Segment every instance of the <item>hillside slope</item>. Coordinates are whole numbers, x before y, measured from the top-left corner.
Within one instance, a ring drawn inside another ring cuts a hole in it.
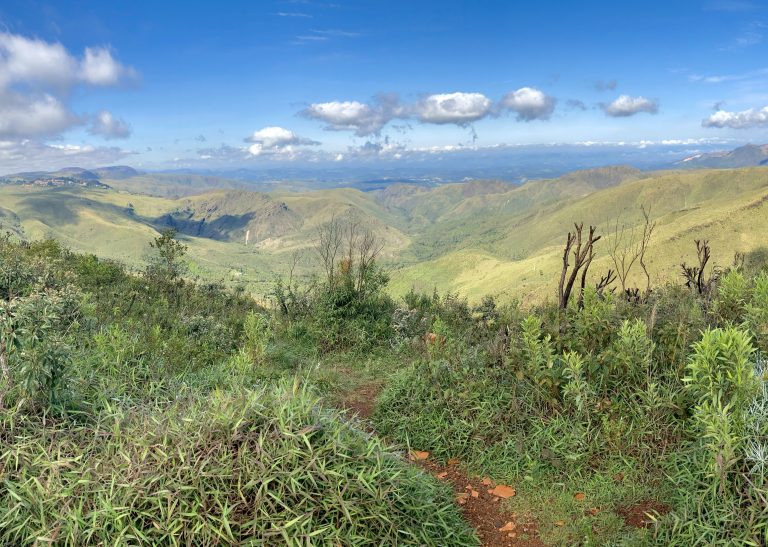
[[[450,222],[431,229],[445,238],[464,230],[472,241],[459,250],[429,260],[406,266],[397,273],[395,287],[399,292],[413,286],[424,289],[436,285],[447,290],[456,290],[473,298],[489,293],[539,298],[553,295],[562,257],[562,247],[566,233],[576,221],[597,225],[605,235],[616,220],[638,228],[642,219],[640,206],[649,207],[657,225],[648,258],[656,283],[677,276],[680,262],[695,260],[694,238],[709,239],[712,244],[714,261],[721,265],[730,264],[736,251],[745,252],[756,250],[763,245],[763,235],[768,227],[765,204],[768,199],[768,167],[734,170],[675,172],[660,172],[653,176],[595,192],[583,197],[563,200],[510,217],[488,216],[477,220],[473,225]],[[597,245],[598,254],[591,271],[596,276],[611,267],[604,241]],[[429,246],[429,242],[419,241],[422,246]]]
[[[487,293],[538,300],[554,293],[565,234],[576,221],[597,225],[603,234],[618,219],[632,227],[641,221],[640,206],[648,207],[658,224],[648,257],[656,282],[677,277],[680,262],[693,259],[693,238],[711,239],[714,258],[720,265],[729,264],[735,251],[746,252],[761,248],[768,223],[763,207],[768,196],[768,167],[725,170],[686,170],[643,173],[623,166],[572,173],[558,179],[531,182],[518,187],[490,180],[428,188],[398,184],[374,193],[345,188],[298,193],[292,192],[257,193],[236,188],[178,199],[141,195],[106,188],[0,185],[0,224],[31,239],[52,236],[72,248],[140,266],[144,263],[149,242],[163,227],[177,227],[189,248],[190,274],[242,284],[258,294],[265,295],[275,278],[286,273],[296,262],[296,275],[308,276],[316,266],[312,251],[319,226],[333,218],[352,217],[378,234],[385,243],[383,256],[392,278],[391,290],[399,294],[412,288],[459,291],[474,300]],[[591,271],[595,277],[610,267],[604,241],[597,245],[598,254]]]

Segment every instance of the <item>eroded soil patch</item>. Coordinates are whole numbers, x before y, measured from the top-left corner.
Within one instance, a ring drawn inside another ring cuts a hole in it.
[[[469,478],[457,467],[456,462],[451,461],[446,465],[441,465],[426,458],[416,462],[439,479],[452,484],[456,500],[467,522],[476,529],[479,538],[484,546],[541,546],[546,545],[539,539],[537,522],[531,515],[511,513],[503,509],[503,498],[514,496],[514,489],[506,485],[501,485],[487,478]]]
[[[617,513],[622,517],[627,525],[636,528],[647,528],[655,522],[651,515],[663,515],[667,513],[671,510],[670,506],[660,502],[652,500],[643,500],[630,506],[621,507],[617,509]]]

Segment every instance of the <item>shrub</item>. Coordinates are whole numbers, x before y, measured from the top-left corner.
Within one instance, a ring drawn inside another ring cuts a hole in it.
[[[764,352],[768,352],[768,274],[761,272],[754,280],[753,287],[748,301],[745,306],[744,317],[745,325],[749,330],[752,335],[757,347]]]
[[[648,336],[646,324],[641,318],[630,321],[625,319],[618,330],[617,335],[602,361],[604,369],[601,379],[602,390],[604,395],[609,393],[620,395],[631,392],[639,387],[644,387],[651,379],[651,362],[655,344]]]
[[[262,364],[266,354],[267,345],[269,342],[271,334],[271,326],[269,320],[265,315],[259,313],[251,312],[245,318],[243,329],[243,337],[244,339],[243,348],[253,361],[258,364]]]
[[[19,395],[34,406],[52,407],[61,404],[63,395],[65,370],[70,359],[70,349],[66,340],[67,332],[77,328],[76,318],[82,297],[76,290],[69,289],[61,291],[49,290],[35,292],[27,296],[13,298],[8,301],[0,299],[0,370],[3,384],[0,388],[0,408],[6,391],[16,386],[20,390]]]
[[[750,293],[750,285],[748,280],[739,269],[735,268],[724,273],[718,281],[716,298],[713,303],[713,314],[719,324],[737,324],[741,322]]]

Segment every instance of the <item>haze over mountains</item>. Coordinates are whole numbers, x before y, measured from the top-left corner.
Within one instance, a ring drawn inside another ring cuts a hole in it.
[[[677,163],[677,165],[690,168],[722,168],[743,167],[759,165],[768,165],[768,145],[756,145],[748,144],[729,151],[722,151],[698,154],[684,159]]]
[[[14,173],[0,176],[0,182],[45,184],[56,179],[82,185],[105,184],[119,190],[168,197],[188,196],[216,189],[246,189],[269,192],[277,189],[299,191],[327,188],[351,187],[366,191],[380,190],[390,185],[403,183],[429,187],[449,182],[490,179],[519,184],[533,179],[554,178],[576,170],[600,167],[607,165],[630,165],[646,170],[689,168],[726,168],[755,166],[768,164],[768,145],[746,145],[730,150],[708,150],[712,147],[698,147],[700,151],[686,154],[684,145],[659,147],[654,145],[618,147],[595,144],[588,146],[521,147],[517,150],[503,149],[485,154],[479,166],[476,151],[461,159],[461,152],[454,153],[447,161],[432,160],[423,164],[406,162],[398,167],[386,167],[363,165],[338,167],[320,166],[261,169],[211,170],[194,169],[163,171],[146,171],[123,165],[86,169],[78,167],[69,167],[50,172],[40,171]]]

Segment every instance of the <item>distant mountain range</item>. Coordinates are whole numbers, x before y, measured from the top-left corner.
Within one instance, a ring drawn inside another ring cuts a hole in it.
[[[768,165],[768,144],[758,145],[748,144],[729,151],[713,152],[693,155],[675,163],[675,167],[694,168],[732,168],[758,166]]]
[[[0,184],[15,184],[56,187],[75,186],[98,188],[111,188],[132,193],[174,198],[194,196],[217,190],[245,190],[261,192],[289,191],[295,192],[346,187],[368,192],[380,192],[392,187],[408,186],[412,193],[414,188],[429,189],[453,182],[466,182],[474,180],[494,180],[503,185],[519,185],[531,180],[562,177],[563,183],[580,184],[580,171],[564,168],[567,156],[572,164],[580,163],[576,155],[568,155],[561,148],[553,147],[550,151],[548,168],[516,166],[507,168],[493,163],[499,159],[488,158],[489,164],[465,171],[453,171],[454,178],[443,176],[416,168],[397,171],[365,171],[358,167],[338,168],[331,171],[321,169],[314,173],[297,168],[255,170],[251,169],[240,169],[232,171],[200,171],[196,172],[174,171],[151,172],[141,171],[129,166],[110,166],[93,169],[70,167],[51,172],[26,172],[0,176]],[[768,165],[768,144],[758,145],[748,144],[729,151],[701,152],[663,163],[650,164],[639,159],[636,150],[621,159],[621,165],[631,165],[639,179],[640,174],[667,169],[734,168]],[[600,177],[605,176],[609,186],[615,173],[590,167],[585,171],[591,173],[590,184],[599,186]],[[543,151],[534,151],[528,160],[546,164]],[[573,154],[585,154],[585,150],[579,150]],[[471,172],[474,176],[462,176]]]

